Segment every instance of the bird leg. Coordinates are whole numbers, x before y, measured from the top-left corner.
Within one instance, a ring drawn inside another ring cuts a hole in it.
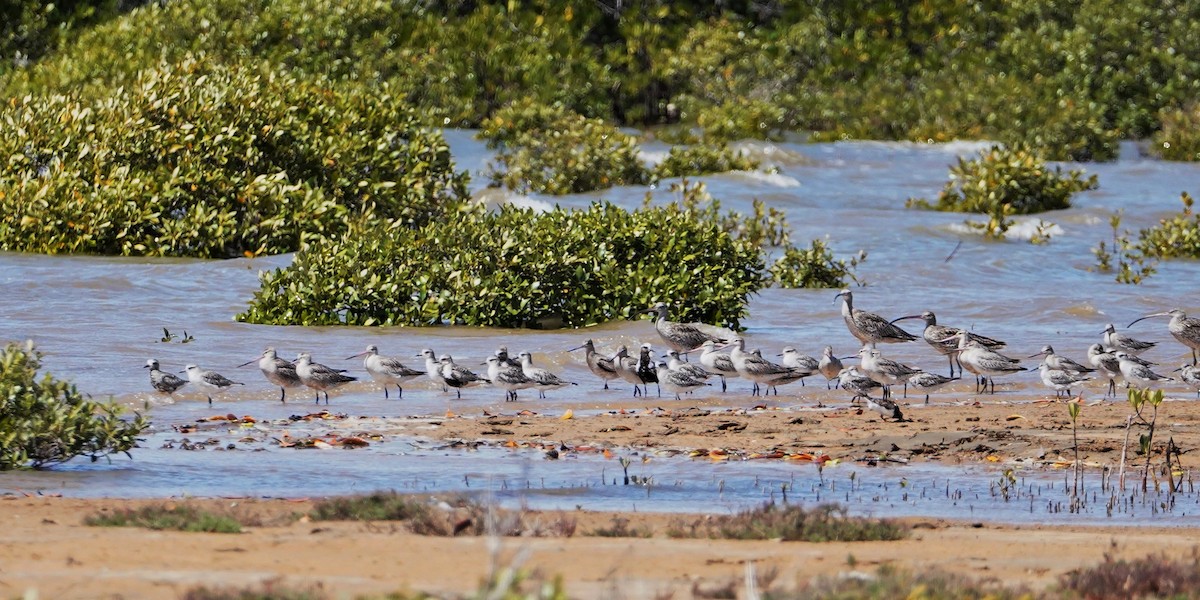
[[[604,384],[604,390],[608,390],[609,388],[607,381],[605,381]]]
[[[281,387],[281,395],[280,399],[281,403],[286,403],[286,390],[287,389],[282,386]]]
[[[403,390],[399,383],[398,385],[397,383],[398,393],[398,399],[402,399]]]

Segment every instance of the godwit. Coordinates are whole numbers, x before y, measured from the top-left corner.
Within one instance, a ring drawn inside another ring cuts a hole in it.
[[[439,360],[442,372],[442,376],[448,386],[455,388],[457,397],[461,399],[461,389],[491,382],[487,379],[479,376],[470,370],[454,362],[453,358],[447,354],[442,354]]]
[[[658,381],[662,388],[671,393],[675,394],[676,400],[680,400],[680,393],[689,392],[702,387],[710,385],[701,379],[694,378],[687,371],[670,369],[665,361],[660,361],[656,367]]]
[[[1027,370],[1019,365],[1019,360],[1008,357],[971,342],[966,331],[960,331],[956,336],[959,343],[957,350],[960,362],[965,369],[970,371],[978,377],[976,392],[986,391],[989,379],[991,383],[991,393],[994,393],[994,376],[1010,374]]]
[[[187,383],[187,380],[182,379],[172,374],[164,372],[160,370],[159,361],[156,359],[149,359],[144,367],[150,369],[150,381],[153,388],[161,393],[171,394]]]
[[[932,373],[926,372],[921,372],[911,377],[907,382],[907,385],[915,390],[925,393],[925,404],[929,403],[930,392],[935,390],[951,382],[960,379],[957,377],[947,377]]]
[[[811,374],[811,372],[798,368],[787,367],[786,365],[780,365],[790,369],[788,373],[772,380],[766,384],[766,390],[765,395],[772,391],[778,396],[778,386],[785,385],[799,381],[803,384],[803,379]],[[760,349],[754,349],[750,353],[758,359],[764,359]]]
[[[898,343],[912,341],[917,338],[878,315],[853,308],[853,297],[850,290],[845,289],[835,296],[835,301],[839,298],[843,300],[842,311],[843,318],[851,334],[859,340],[863,346],[881,343]]]
[[[1027,358],[1033,358],[1041,356],[1045,357],[1042,363],[1047,365],[1050,370],[1060,370],[1072,374],[1080,374],[1094,372],[1096,369],[1083,366],[1075,361],[1066,357],[1056,354],[1051,345],[1045,345],[1039,353],[1030,356]]]
[[[885,399],[891,397],[890,386],[900,383],[905,383],[909,379],[922,371],[883,357],[880,350],[865,347],[859,350],[860,364],[860,371],[873,380],[883,385],[883,395]]]
[[[1125,334],[1117,332],[1113,324],[1109,323],[1102,333],[1104,338],[1102,340],[1105,347],[1121,351],[1132,356],[1136,356],[1149,349],[1157,345],[1155,342],[1148,342],[1135,339]]]
[[[442,388],[443,392],[447,392],[448,390],[446,379],[443,375],[443,366],[432,349],[426,348],[417,356],[423,358],[425,362],[427,377]]]
[[[893,319],[892,324],[902,320],[919,319],[926,323],[922,335],[923,339],[939,353],[947,356],[950,364],[950,377],[954,377],[954,371],[957,355],[955,351],[957,347],[957,340],[951,338],[961,330],[955,327],[937,325],[936,315],[931,311],[925,311],[919,315],[912,315]],[[980,345],[990,350],[996,350],[1005,346],[1005,342],[969,332],[970,339]],[[961,376],[961,365],[959,365],[959,371]],[[948,339],[952,341],[942,341]]]
[[[852,403],[859,398],[870,398],[870,391],[877,389],[882,389],[882,385],[870,378],[864,375],[859,371],[857,366],[852,366],[841,369],[839,376],[840,387],[854,394],[851,401]]]
[[[300,386],[301,382],[293,363],[278,357],[276,351],[273,347],[267,347],[260,358],[241,364],[238,368],[244,367],[257,362],[259,369],[267,380],[281,388],[281,403],[286,401],[286,389]]]
[[[366,370],[373,380],[383,384],[386,400],[388,396],[388,385],[396,385],[398,389],[398,398],[402,398],[403,389],[401,384],[426,373],[405,366],[398,358],[380,355],[376,345],[369,345],[364,352],[348,357],[347,360],[365,356],[363,363]]]
[[[1070,388],[1075,385],[1091,379],[1091,376],[1052,367],[1047,356],[1047,359],[1042,361],[1038,368],[1041,380],[1048,387],[1053,388],[1056,392],[1056,398],[1065,395],[1070,398]]]
[[[680,359],[679,353],[674,350],[669,350],[666,354],[668,368],[672,371],[682,371],[692,379],[704,381],[713,374],[702,367],[685,362]]]
[[[303,384],[316,392],[316,402],[319,403],[321,392],[325,394],[326,404],[330,403],[328,390],[334,389],[357,379],[356,377],[345,375],[343,371],[337,370],[313,361],[310,353],[303,352],[298,355],[295,365],[296,372]]]
[[[810,376],[818,371],[820,367],[820,360],[798,352],[794,347],[784,347],[781,353],[777,356],[782,358],[781,364],[786,367],[806,373],[800,380],[802,386],[805,386],[804,377]]]
[[[840,373],[844,367],[840,359],[833,354],[833,350],[831,346],[825,346],[820,360],[818,369],[827,379],[827,389],[829,389],[829,382],[837,380],[835,387],[840,385]]]
[[[210,405],[213,403],[212,397],[212,393],[218,393],[227,389],[235,385],[245,385],[239,382],[232,381],[221,375],[211,370],[205,370],[195,365],[187,365],[184,372],[186,372],[190,383],[205,391]]]
[[[596,352],[592,339],[587,339],[583,345],[571,349],[568,351],[574,351],[582,349],[586,349],[586,353],[585,360],[590,371],[595,375],[604,381],[604,390],[609,389],[608,382],[619,377],[613,358],[606,357]]]
[[[769,361],[761,357],[745,351],[745,340],[739,337],[731,350],[730,357],[735,368],[740,376],[753,383],[752,395],[758,395],[764,383],[768,388],[784,379],[794,377],[798,379],[799,372]]]
[[[1116,393],[1116,380],[1123,378],[1120,369],[1119,361],[1114,352],[1106,351],[1100,343],[1089,345],[1088,352],[1088,358],[1090,363],[1104,376],[1108,378],[1109,382],[1108,389],[1106,393],[1106,397],[1110,395],[1115,397]]]
[[[535,367],[532,362],[532,357],[530,353],[522,351],[519,355],[522,371],[525,376],[534,383],[539,392],[539,397],[545,398],[545,390],[552,389],[557,389],[571,385],[577,385],[577,383],[567,381],[543,368]]]
[[[1198,368],[1194,365],[1184,364],[1182,366],[1174,371],[1180,371],[1180,380],[1192,387],[1197,388],[1197,396],[1200,400],[1200,368]]]
[[[1156,373],[1149,367],[1130,360],[1130,356],[1125,351],[1119,351],[1115,354],[1119,362],[1121,373],[1127,384],[1127,386],[1136,384],[1140,384],[1146,388],[1159,381],[1173,381],[1173,378],[1160,375]]]
[[[700,357],[700,363],[706,370],[719,376],[721,381],[722,392],[726,392],[727,386],[726,379],[731,378],[738,377],[738,374],[729,355],[717,351],[715,342],[708,340],[701,345],[703,351]]]
[[[1192,351],[1193,365],[1197,364],[1197,352],[1200,348],[1200,319],[1186,317],[1186,313],[1178,308],[1169,311],[1147,315],[1132,322],[1129,327],[1144,319],[1155,317],[1169,317],[1168,330],[1175,339]]]
[[[655,329],[670,348],[685,354],[699,347],[706,341],[711,341],[723,345],[729,343],[738,337],[736,333],[726,328],[700,323],[685,323],[670,321],[668,304],[660,302],[653,307],[642,312],[655,314]]]
[[[506,390],[506,401],[517,401],[517,390],[529,388],[537,385],[525,376],[521,368],[510,366],[501,362],[498,356],[493,355],[488,358],[485,363],[488,367],[488,378],[494,386]]]

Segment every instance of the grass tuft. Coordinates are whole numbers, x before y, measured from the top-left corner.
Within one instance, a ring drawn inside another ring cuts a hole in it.
[[[647,538],[652,537],[652,532],[647,528],[630,525],[630,519],[618,516],[614,516],[611,523],[608,527],[600,527],[589,532],[585,535],[596,537],[635,538]]]
[[[1093,600],[1101,600],[1133,598],[1155,598],[1192,599],[1200,598],[1200,556],[1193,554],[1190,560],[1178,560],[1161,555],[1152,555],[1132,560],[1117,560],[1106,554],[1103,562],[1090,567],[1073,570],[1062,575],[1060,579],[1060,586],[1078,597]]]
[[[310,516],[314,520],[323,521],[327,520],[340,521],[403,521],[423,517],[431,510],[427,504],[418,500],[392,492],[380,492],[367,495],[326,498],[315,504]]]
[[[91,526],[116,527],[139,527],[157,530],[171,530],[191,532],[240,533],[242,524],[235,518],[210,512],[191,506],[162,504],[145,506],[138,509],[128,509],[118,510],[111,513],[99,513],[85,518],[85,524]]]
[[[868,600],[898,598],[917,598],[935,600],[972,600],[984,598],[992,600],[1006,600],[1029,599],[1038,597],[1026,589],[1007,587],[995,581],[979,581],[960,575],[933,570],[916,573],[883,565],[874,574],[858,573],[833,577],[821,577],[795,594],[786,596],[795,600]]]
[[[493,533],[503,536],[543,537],[569,537],[575,534],[576,524],[574,519],[565,515],[556,515],[499,509],[468,498],[456,498],[448,501],[435,503],[411,498],[392,492],[356,496],[328,498],[317,503],[310,516],[314,520],[372,521],[404,521],[412,533],[431,536],[484,535]]]
[[[807,510],[799,506],[766,505],[730,516],[722,516],[689,523],[674,523],[667,532],[670,537],[683,538],[737,539],[741,540],[774,539],[815,542],[842,541],[889,541],[902,539],[908,536],[908,529],[889,520],[849,516],[847,508],[836,505],[823,505]]]

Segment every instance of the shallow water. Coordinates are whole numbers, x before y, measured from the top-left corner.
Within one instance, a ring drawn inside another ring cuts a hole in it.
[[[600,472],[613,476],[620,466],[592,455],[547,462],[534,452],[528,460],[504,450],[437,450],[408,430],[361,451],[298,451],[271,447],[259,452],[159,450],[166,440],[180,437],[167,426],[225,410],[272,420],[307,410],[311,404],[278,405],[277,394],[252,367],[233,370],[271,344],[287,357],[310,350],[317,361],[358,371],[361,364],[341,360],[374,343],[386,354],[414,355],[427,346],[473,366],[499,345],[534,351],[538,362],[586,385],[553,393],[548,406],[586,410],[629,391],[600,396],[580,357],[564,352],[590,336],[602,350],[658,339],[648,321],[616,323],[590,329],[552,332],[458,328],[317,328],[257,326],[232,322],[257,287],[257,272],[287,264],[291,257],[202,261],[1,254],[0,271],[7,311],[0,325],[0,340],[34,339],[46,356],[45,369],[75,382],[85,392],[149,408],[157,429],[133,458],[90,464],[77,461],[48,473],[0,474],[0,491],[40,489],[74,495],[307,495],[381,489],[444,490],[465,488],[464,473],[492,474],[492,487],[507,494],[528,486],[527,500],[536,505],[669,511],[743,507],[771,498],[763,479],[795,481],[791,498],[812,499],[805,490],[826,491],[822,498],[849,502],[853,510],[986,518],[994,520],[1049,519],[1047,511],[1006,511],[1004,502],[959,503],[947,510],[945,501],[903,502],[891,490],[878,502],[871,493],[845,499],[814,483],[815,467],[761,463],[707,464],[676,457],[646,463],[657,484],[646,490],[599,484]],[[1164,162],[1141,157],[1130,143],[1118,162],[1083,166],[1100,177],[1100,189],[1077,196],[1073,209],[1040,215],[1063,231],[1041,247],[1018,240],[989,243],[962,231],[963,215],[905,210],[902,204],[910,196],[934,197],[946,180],[949,164],[986,146],[980,143],[933,145],[864,142],[827,144],[753,144],[748,147],[780,166],[779,174],[735,173],[700,178],[728,208],[746,209],[755,197],[787,211],[797,242],[827,236],[839,256],[866,250],[870,257],[857,270],[867,285],[855,292],[856,306],[892,317],[934,310],[940,321],[1006,339],[1012,356],[1030,355],[1046,344],[1080,360],[1108,321],[1122,327],[1143,314],[1178,307],[1190,311],[1200,268],[1193,260],[1160,264],[1159,273],[1140,286],[1117,285],[1108,275],[1089,272],[1094,244],[1109,237],[1108,214],[1124,208],[1129,229],[1148,226],[1179,208],[1178,195],[1200,181],[1200,165]],[[829,290],[767,290],[750,301],[748,343],[773,354],[786,344],[815,355],[828,343],[844,355],[855,349]],[[385,417],[436,416],[463,406],[511,411],[493,390],[470,389],[461,403],[418,383],[406,390],[404,401],[383,401],[376,386],[361,383],[334,397],[332,409]],[[152,356],[172,370],[193,362],[247,383],[213,411],[195,394],[181,394],[174,403],[148,391],[144,361]],[[1000,471],[912,464],[867,470],[856,468],[862,488],[900,481],[943,481],[951,474],[957,487],[987,490]],[[473,170],[475,192],[483,189],[488,151],[465,130],[446,133],[461,167]],[[646,188],[618,188],[599,193],[553,198],[518,198],[531,206],[583,206],[600,197],[631,208],[641,204]],[[1187,356],[1158,320],[1139,323],[1132,332],[1139,337],[1164,342],[1149,356],[1166,366]],[[921,343],[886,347],[888,356],[942,373],[947,363]],[[1002,394],[1042,389],[1035,372],[1001,379]],[[944,389],[934,401],[966,398],[970,383]],[[195,337],[191,343],[160,342],[164,328]],[[751,404],[740,384],[732,385],[728,406]],[[803,404],[804,388],[792,387],[782,404]],[[844,466],[826,472],[828,482],[851,472]],[[658,202],[672,198],[664,184],[653,192]],[[1028,474],[1055,482],[1062,474]],[[1108,518],[1085,514],[1052,518]]]

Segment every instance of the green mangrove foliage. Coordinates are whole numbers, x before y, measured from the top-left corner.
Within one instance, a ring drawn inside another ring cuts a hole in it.
[[[1167,160],[1188,161],[1200,161],[1200,102],[1193,102],[1185,108],[1178,108],[1171,110],[1165,110],[1160,114],[1161,128],[1154,136],[1153,140],[1159,154]]]
[[[0,471],[13,469],[46,467],[65,462],[77,456],[88,456],[93,461],[117,453],[126,453],[136,445],[138,436],[148,425],[148,421],[138,414],[131,420],[121,419],[122,408],[114,403],[99,403],[88,399],[72,385],[46,374],[40,380],[36,377],[42,358],[30,341],[22,345],[9,343],[0,354]]]
[[[1103,160],[1115,158],[1118,138],[1147,138],[1166,128],[1176,110],[1189,110],[1200,88],[1200,4],[1178,0],[1084,0],[1078,3],[965,1],[821,3],[701,2],[693,0],[578,3],[558,0],[510,0],[382,2],[378,0],[179,0],[152,3],[110,20],[112,2],[62,2],[49,18],[37,13],[46,3],[14,0],[0,16],[0,96],[7,99],[131,85],[140,72],[202,52],[214,64],[260,60],[306,77],[391,85],[400,100],[420,108],[427,125],[476,127],[507,105],[528,98],[620,125],[683,124],[700,126],[707,141],[774,136],[785,130],[815,130],[817,139],[861,138],[919,140],[987,139],[1025,144],[1051,160]],[[98,6],[93,17],[75,18],[72,6]],[[38,61],[10,61],[17,51]]]
[[[350,222],[421,224],[453,210],[466,196],[466,175],[456,172],[441,134],[424,129],[413,111],[391,94],[389,86],[344,86],[251,66],[223,67],[200,58],[149,70],[130,85],[96,97],[64,95],[16,97],[0,107],[0,120],[6,132],[0,139],[0,158],[8,167],[0,173],[0,249],[31,252],[216,257],[292,252],[311,239],[342,234]]]
[[[682,177],[739,170],[748,171],[758,169],[760,165],[758,161],[745,156],[723,144],[711,145],[673,146],[664,160],[655,166],[653,173],[655,179]]]
[[[952,212],[967,212],[987,215],[987,223],[966,222],[982,232],[989,237],[1002,238],[1012,222],[1011,216],[1069,208],[1072,196],[1077,192],[1098,188],[1098,180],[1095,175],[1085,178],[1081,170],[1071,170],[1064,174],[1060,167],[1049,168],[1044,161],[1027,149],[993,146],[972,160],[958,159],[957,165],[951,166],[949,179],[935,202],[914,198],[907,201],[907,207]]]
[[[843,287],[849,281],[859,281],[854,273],[855,268],[867,258],[866,251],[860,251],[858,255],[847,260],[836,259],[826,243],[819,239],[813,239],[809,248],[800,248],[789,245],[771,267],[770,272],[773,279],[778,286],[784,288],[832,288]]]
[[[1200,258],[1200,216],[1193,211],[1194,199],[1186,192],[1182,192],[1180,198],[1183,207],[1180,213],[1160,220],[1159,225],[1139,230],[1135,240],[1130,238],[1130,232],[1120,228],[1122,214],[1116,213],[1111,217],[1112,239],[1108,242],[1102,241],[1092,251],[1097,259],[1097,271],[1114,273],[1116,281],[1121,283],[1136,284],[1153,274],[1158,260],[1177,258],[1193,259]]]

